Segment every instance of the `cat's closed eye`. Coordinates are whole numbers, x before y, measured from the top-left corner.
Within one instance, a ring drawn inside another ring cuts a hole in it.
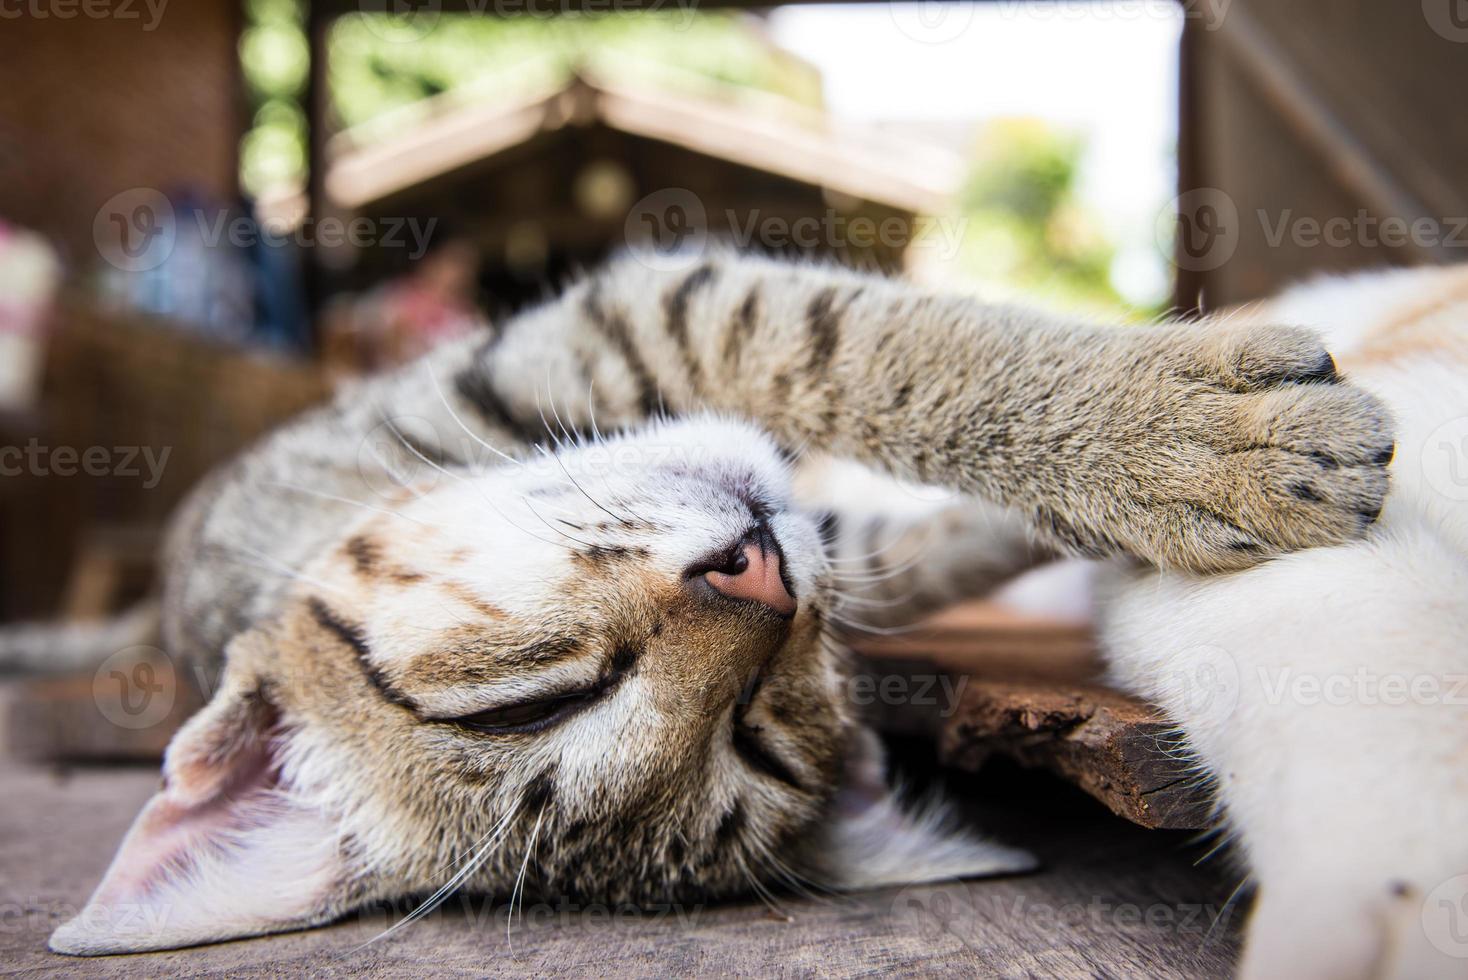
[[[486,734],[524,734],[545,731],[594,704],[611,692],[626,675],[636,660],[635,648],[623,645],[617,648],[605,673],[589,686],[532,697],[467,714],[442,720],[468,730]]]
[[[599,684],[594,688],[564,693],[493,708],[451,719],[452,723],[468,730],[489,734],[532,733],[548,729],[587,707],[605,692],[606,686]]]

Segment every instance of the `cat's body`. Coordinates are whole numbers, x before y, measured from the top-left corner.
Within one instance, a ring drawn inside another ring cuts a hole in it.
[[[1461,976],[1468,968],[1468,850],[1461,831],[1468,821],[1468,469],[1468,369],[1468,269],[1402,271],[1315,282],[1236,315],[1242,320],[1296,323],[1321,330],[1347,377],[1381,397],[1397,418],[1398,451],[1383,517],[1361,541],[1291,554],[1238,574],[1202,579],[1157,571],[1115,578],[1098,604],[1103,640],[1116,682],[1158,703],[1180,722],[1194,755],[1216,783],[1230,833],[1259,891],[1243,967],[1249,976],[1396,977]]]
[[[171,651],[226,668],[212,700],[169,749],[166,786],[144,812],[86,914],[53,936],[54,948],[81,953],[170,946],[322,922],[363,901],[456,885],[509,892],[530,882],[537,887],[634,902],[720,895],[796,874],[847,886],[1024,868],[1025,856],[914,821],[882,794],[876,760],[838,695],[840,619],[880,620],[904,596],[906,614],[985,589],[1053,552],[1139,556],[1173,571],[1123,586],[1109,624],[1116,676],[1169,707],[1210,768],[1236,762],[1157,680],[1171,662],[1169,606],[1145,598],[1165,587],[1218,596],[1313,556],[1373,547],[1392,449],[1391,423],[1376,399],[1344,383],[1312,333],[1242,321],[1125,330],[1070,323],[840,272],[727,255],[675,269],[663,257],[627,258],[486,339],[440,351],[392,378],[369,383],[268,440],[197,493],[171,538],[162,630]],[[806,511],[791,496],[787,459],[817,449],[1004,505],[957,501],[933,518],[862,522]],[[162,932],[142,938],[108,930],[106,909],[141,901],[178,910]],[[1274,826],[1236,807],[1251,792],[1225,777],[1222,800],[1254,859],[1253,825]],[[1278,753],[1221,724],[1249,759]],[[1258,941],[1255,964],[1267,970],[1289,951]],[[1312,545],[1338,545],[1251,569],[1259,560]],[[1216,580],[1193,574],[1248,569]],[[686,421],[642,425],[664,413]]]

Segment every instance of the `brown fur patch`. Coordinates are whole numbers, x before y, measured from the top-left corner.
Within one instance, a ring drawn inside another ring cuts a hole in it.
[[[508,615],[505,610],[484,599],[475,593],[466,583],[450,580],[440,583],[439,588],[453,599],[473,609],[478,613],[488,619],[495,620],[504,620]]]
[[[1464,340],[1461,324],[1463,317],[1468,315],[1468,273],[1455,269],[1453,273],[1444,272],[1441,288],[1421,301],[1404,309],[1371,333],[1363,345],[1344,359],[1348,367],[1399,362],[1423,355],[1447,354],[1468,363],[1468,344]]]
[[[370,651],[362,629],[346,621],[319,598],[313,597],[306,601],[312,618],[322,632],[349,648],[367,680],[388,702],[413,709],[414,703],[398,690],[370,660]]]
[[[399,564],[385,561],[381,543],[363,534],[358,534],[349,539],[343,549],[350,560],[357,575],[365,580],[386,579],[405,585],[425,580],[427,576],[423,573]]]

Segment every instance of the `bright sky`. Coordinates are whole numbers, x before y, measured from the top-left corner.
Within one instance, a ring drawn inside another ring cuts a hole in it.
[[[1083,194],[1123,249],[1113,276],[1123,293],[1138,298],[1162,294],[1168,274],[1154,242],[1157,215],[1175,195],[1177,52],[1184,11],[1169,0],[1050,0],[1038,3],[1003,0],[981,3],[923,1],[914,3],[785,7],[774,10],[769,24],[776,42],[818,66],[824,75],[827,105],[835,115],[856,120],[982,121],[997,116],[1027,115],[1045,118],[1084,133],[1089,147],[1083,178]]]

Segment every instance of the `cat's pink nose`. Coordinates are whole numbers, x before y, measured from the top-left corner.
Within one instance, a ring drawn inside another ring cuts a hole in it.
[[[714,590],[730,598],[760,602],[782,616],[790,616],[796,611],[797,603],[786,586],[781,574],[781,560],[779,550],[768,530],[762,527],[744,542],[742,549],[725,568],[706,571],[703,577]]]

